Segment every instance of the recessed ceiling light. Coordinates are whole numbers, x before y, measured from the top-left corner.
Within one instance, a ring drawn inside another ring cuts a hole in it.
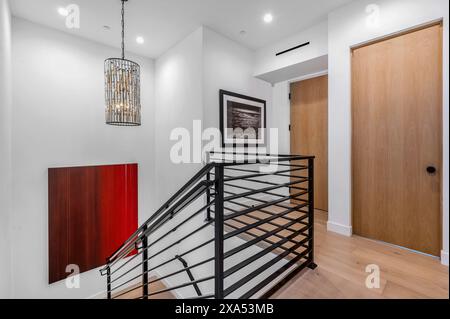
[[[61,7],[58,9],[58,13],[62,16],[67,17],[69,15],[69,11],[65,8]]]
[[[269,23],[273,21],[273,15],[269,13],[265,14],[263,18],[264,22]]]
[[[146,41],[145,40],[142,36],[138,36],[136,39],[136,41],[138,44],[142,44]]]

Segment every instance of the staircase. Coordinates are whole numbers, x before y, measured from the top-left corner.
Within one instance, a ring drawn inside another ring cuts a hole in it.
[[[122,299],[131,296],[136,299],[155,299],[167,296],[183,299],[233,299],[268,298],[299,272],[307,267],[315,270],[314,257],[314,156],[270,155],[260,156],[230,153],[211,153],[207,164],[139,228],[107,261],[107,265],[100,272],[107,279],[107,299]]]

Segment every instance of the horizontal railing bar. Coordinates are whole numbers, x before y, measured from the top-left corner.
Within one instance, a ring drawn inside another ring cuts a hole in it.
[[[277,163],[284,162],[293,161],[304,160],[302,159],[290,159],[284,158],[286,159],[281,159],[265,161],[257,160],[247,160],[236,162],[238,161],[228,161],[220,163],[218,162],[212,162],[215,164],[220,167],[224,167],[224,168],[236,166],[249,165],[259,164],[264,165],[279,164]]]
[[[250,179],[244,179],[246,180],[241,180],[244,181],[254,183],[256,183],[266,185],[272,185],[274,186],[279,185],[279,184],[267,181],[262,181]],[[234,188],[243,188],[238,186],[238,185],[228,182],[223,184],[226,185],[226,186]],[[308,189],[304,187],[292,186],[293,185],[289,186],[290,189],[299,190],[306,190]],[[271,194],[275,196],[276,193],[265,192],[261,192],[267,194]],[[302,178],[301,176],[297,177],[293,176],[293,178]],[[300,182],[300,184],[308,182],[309,181],[303,181],[305,182]],[[248,188],[249,190],[253,190],[252,188]]]
[[[278,177],[287,177],[291,178],[306,179],[303,181],[299,183],[304,183],[308,182],[307,177],[293,174],[284,174],[284,172],[288,172],[290,171],[285,171],[281,172],[277,172],[268,174],[264,173],[256,174],[252,175],[252,177],[246,177],[251,175],[225,175],[225,176],[228,180],[231,179],[242,180],[240,179],[247,180],[248,178],[257,177],[275,176]],[[309,169],[307,168],[305,169],[299,169],[291,170],[290,172],[296,171],[301,170],[301,171]],[[227,169],[231,170],[233,169],[229,168]],[[253,172],[257,173],[257,170]]]
[[[293,163],[287,164],[280,163],[277,165],[287,167],[296,167],[301,168],[299,167],[308,168],[308,165],[301,165],[291,164]]]
[[[202,230],[214,222],[214,220],[210,221],[199,228],[176,242],[173,243],[169,246],[162,249],[157,253],[149,257],[141,263],[131,268],[128,272],[129,272],[135,269],[140,266],[143,262],[147,262],[171,248],[177,245],[186,239],[193,235]],[[123,275],[126,275],[126,273],[120,276],[112,281],[110,282],[112,283],[123,277]]]
[[[267,181],[255,180],[256,179],[243,178],[242,180],[250,182],[262,184],[267,185],[279,185],[276,183]],[[294,187],[292,186],[289,188],[293,189],[302,190],[307,190],[307,188],[298,187]],[[228,175],[224,175],[224,177],[233,177],[229,175]],[[229,184],[229,186],[234,186],[233,184]],[[214,176],[214,173],[211,173],[212,176]],[[307,182],[306,180],[305,182]],[[303,181],[302,183],[304,183]]]
[[[271,216],[271,217],[275,217],[275,219],[284,219],[293,221],[296,220],[289,217],[283,216],[278,218],[278,214],[283,213],[288,214],[295,211],[303,213],[305,217],[308,217],[307,212],[303,212],[299,210],[298,206],[293,206],[289,208],[284,208],[288,210],[282,212],[274,213],[267,212],[264,210],[257,210],[259,211]],[[281,225],[272,222],[272,220],[268,221],[267,221],[268,220],[263,218],[257,217],[251,214],[258,211],[254,211],[254,212],[249,213],[245,216],[253,219],[259,221],[266,221],[264,224],[269,224],[276,227],[280,226]],[[238,211],[228,207],[223,207],[227,210],[232,212],[233,213],[240,212]],[[239,219],[236,218],[232,220],[234,220],[243,223],[241,224],[252,225],[244,222]],[[243,203],[242,206],[244,206]],[[292,229],[287,229],[290,230]],[[294,231],[296,230],[291,230]]]
[[[178,240],[165,248],[159,253],[155,254],[149,258],[149,260],[152,259],[157,256],[161,253],[179,244],[183,241],[195,234],[204,229],[214,222],[214,220],[212,220],[206,223],[202,226],[185,236],[179,240]]]
[[[280,177],[297,178],[302,178],[306,179],[302,182],[300,182],[301,184],[304,183],[309,182],[309,181],[308,177],[302,176],[293,175],[289,174],[290,175],[282,174],[277,174],[275,175]]]
[[[252,208],[252,206],[247,205],[234,201],[230,201],[229,203],[246,208]],[[262,209],[254,212],[259,212],[273,216],[274,214],[274,212],[270,212],[267,210]],[[286,216],[282,218],[285,219],[289,221],[293,221],[295,219],[288,217],[286,217]],[[254,217],[254,215],[249,215],[251,214],[250,212],[247,216],[257,220],[260,218]],[[239,212],[236,210],[228,208],[228,210],[234,213]],[[301,211],[299,212],[306,213],[308,212]],[[287,209],[286,207],[285,209]]]
[[[245,198],[260,202],[266,202],[262,200],[262,199],[250,196],[243,196],[241,197]],[[262,193],[273,196],[278,197],[284,197],[285,195],[268,192],[262,192]],[[237,188],[247,190],[251,190],[251,188],[249,188],[241,186],[229,185],[225,184],[228,186],[232,186],[230,187]],[[232,192],[228,190],[227,189],[226,193],[229,193],[233,195],[238,195],[239,193]],[[278,205],[273,205],[279,207],[286,208],[286,207]],[[298,199],[296,200],[303,201],[307,201],[303,199]],[[303,191],[307,191],[306,189],[302,189]]]
[[[265,219],[258,217],[255,216],[250,213],[245,216],[258,221],[262,221]],[[297,219],[284,216],[275,219],[284,219],[288,221],[294,221]],[[264,223],[267,224],[277,227],[282,226],[279,224],[275,223],[272,221]],[[236,218],[237,219],[232,219],[245,225],[251,225],[251,223],[248,223]],[[264,213],[270,216],[274,216],[277,214],[275,213]],[[295,229],[287,228],[286,229],[291,231],[295,231]],[[305,214],[303,217],[307,218],[308,217],[307,213],[302,213]],[[230,211],[235,212],[235,211],[228,208],[225,208]],[[305,225],[308,223],[300,223]],[[298,212],[300,210],[294,210]],[[262,210],[259,212],[263,212]]]
[[[245,216],[261,222],[262,218],[254,216],[254,214],[253,213],[259,212],[263,213],[267,215],[273,216],[276,214],[275,213],[267,211],[268,210],[260,210],[256,211],[251,213],[249,213]],[[230,203],[241,206],[245,208],[251,208],[251,206],[246,205],[231,201]],[[296,219],[285,216],[284,216],[280,219],[284,219],[288,221],[293,221]],[[235,213],[239,211],[230,208],[228,207],[224,207],[229,211]],[[280,225],[273,222],[268,222],[268,224],[278,227]],[[297,210],[300,212],[306,214],[308,213],[304,212]],[[240,221],[240,219],[234,219],[232,220]]]
[[[249,299],[259,291],[270,283],[282,274],[291,267],[296,264],[300,260],[304,258],[306,258],[306,256],[311,250],[312,249],[307,249],[291,260],[275,272],[270,275],[250,290],[245,294],[240,297],[239,299]],[[308,261],[306,261],[299,266],[299,268],[304,269],[308,265]]]
[[[272,190],[278,189],[280,188],[287,187],[294,184],[298,184],[298,181],[291,181],[291,182],[275,185],[277,186],[272,186],[261,189],[258,189],[250,191],[235,195],[229,196],[224,198],[224,202],[246,196],[249,196],[265,192]]]
[[[310,226],[306,226],[301,229],[297,231],[276,243],[264,249],[258,253],[253,255],[249,258],[237,264],[224,272],[224,278],[225,278],[246,267],[257,260],[270,253],[281,246],[286,243],[290,240],[295,238],[301,235],[305,236],[306,238],[299,242],[303,244],[310,240],[309,236],[302,234],[307,230],[311,227]]]
[[[190,270],[212,261],[214,260],[214,257],[211,258],[191,266],[187,268],[184,268],[180,270],[170,274],[154,280],[148,282],[147,284],[143,284],[143,286],[146,286],[151,284],[162,280],[184,272],[187,270]],[[113,288],[111,288],[111,291],[117,290],[119,288],[137,279],[143,275],[151,272],[153,270],[147,270],[147,271],[140,273],[134,277],[119,285]]]
[[[283,173],[281,170],[280,172],[276,173],[267,173],[251,174],[247,175],[235,176],[228,177],[224,179],[224,182],[228,182],[238,180],[243,180],[251,178],[260,177],[264,177],[277,175]],[[290,172],[290,170],[287,170],[283,172]],[[307,177],[302,177],[305,179],[307,179]],[[302,182],[304,181],[300,182],[298,183],[304,183]],[[301,169],[296,169],[299,170]]]
[[[214,261],[215,257],[212,257],[203,261],[183,269],[175,272],[156,279],[150,282],[149,283],[149,284],[157,282],[162,280],[173,276],[186,271],[187,270],[191,270],[207,263]]]
[[[214,242],[214,238],[213,238],[187,251],[179,255],[181,257],[183,257],[205,246]],[[176,258],[172,258],[171,260],[164,262],[150,269],[150,271],[156,270],[157,269],[171,262],[176,260]]]
[[[277,243],[268,239],[266,239],[262,241],[264,242],[271,245]],[[253,237],[258,237],[258,235],[254,234],[251,232],[248,231],[244,233]],[[229,227],[234,229],[238,229],[239,228],[235,226],[227,223],[224,224]],[[287,238],[284,236],[282,236],[278,234],[272,235],[281,239]],[[282,246],[277,249],[280,249],[285,250],[289,248],[290,247],[286,247]],[[298,243],[292,240],[289,240],[290,244],[291,243],[295,244]],[[292,252],[292,254],[296,255],[297,254],[296,252]]]
[[[276,214],[267,210],[261,209],[253,211],[252,211],[246,214],[245,216],[256,220],[261,221],[262,219],[253,215],[252,213],[261,212],[268,215],[273,216]],[[228,202],[230,203],[251,209],[254,207],[240,203],[233,201]],[[226,206],[224,206],[224,209],[233,213],[237,213],[241,211],[239,211]],[[237,218],[231,219],[246,225],[250,225],[251,224],[245,222],[240,219],[236,219],[239,217],[235,217]],[[289,221],[293,221],[296,219],[284,216],[279,219],[285,219]],[[305,214],[309,214],[309,212],[299,209],[294,210],[298,212]],[[279,206],[280,208],[289,209],[290,209],[296,206]],[[281,225],[271,222],[267,223],[277,227]],[[214,210],[211,210],[212,213],[214,213]],[[274,206],[278,206],[276,205],[271,205]],[[260,229],[263,230],[265,229]]]
[[[247,209],[243,210],[238,213],[231,214],[224,217],[225,220],[232,219],[240,216],[245,215],[253,211],[258,211],[258,210],[266,208],[283,202],[305,194],[308,193],[307,191],[305,192],[297,193],[297,194],[284,197],[274,201],[269,202],[265,204],[263,204]]]
[[[306,238],[300,242],[296,245],[292,247],[285,252],[277,256],[273,259],[267,263],[266,263],[240,280],[235,283],[231,286],[225,290],[224,295],[227,296],[247,283],[263,272],[283,259],[288,255],[290,251],[294,251],[300,247],[305,243],[311,240],[310,238]],[[307,252],[310,248],[306,250]]]
[[[279,154],[259,153],[238,152],[220,151],[221,152],[216,151],[212,151],[208,153],[211,154],[215,154],[230,155],[234,155],[261,156],[274,157],[282,159],[293,160],[302,160],[311,159],[315,158],[315,156],[311,156],[291,155]]]
[[[229,251],[224,254],[224,259],[228,258],[250,247],[263,240],[273,236],[278,233],[287,230],[292,231],[287,228],[295,224],[300,222],[302,219],[306,219],[308,217],[306,216],[303,217],[298,219],[278,228],[267,233],[261,236],[259,236],[252,240],[248,241],[244,244],[233,249]]]
[[[238,168],[230,167],[232,168],[225,168],[226,170],[230,170],[234,171],[243,172],[254,173],[265,174],[267,173],[263,173],[259,170],[254,170]],[[272,175],[283,174],[289,172],[302,171],[308,169],[308,167],[303,167],[305,168],[294,168],[289,170],[277,171],[269,174]],[[264,174],[263,176],[265,176]]]
[[[225,222],[224,225],[234,229],[237,230],[241,228],[229,223]],[[247,231],[246,230],[245,234],[250,235],[253,237],[258,237],[258,235],[251,233],[253,232]],[[234,220],[237,222],[244,225],[250,225],[250,224],[241,220]],[[265,229],[260,227],[256,227],[254,228],[262,232],[267,232],[267,229]],[[263,241],[269,244],[275,244],[276,242],[267,239]],[[285,236],[277,235],[279,234],[274,234],[273,236],[284,240]],[[309,225],[307,223],[303,223],[303,222],[299,224],[305,225]],[[290,240],[291,243],[295,244],[297,242]],[[293,230],[288,229],[291,231]],[[213,210],[212,213],[214,213]]]
[[[233,232],[229,233],[224,236],[224,240],[234,237],[245,231],[268,223],[269,222],[283,217],[284,216],[296,210],[294,209],[290,209],[285,211],[284,212],[278,213],[266,219],[263,219],[255,223],[251,224]],[[307,206],[307,204],[303,204],[301,205]]]

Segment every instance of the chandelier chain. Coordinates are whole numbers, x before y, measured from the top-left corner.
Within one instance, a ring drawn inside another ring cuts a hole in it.
[[[122,59],[125,59],[125,1],[127,0],[122,0],[122,9],[121,13],[122,19],[121,24],[122,22],[122,35],[121,33],[122,38],[122,42],[121,46],[122,50]]]

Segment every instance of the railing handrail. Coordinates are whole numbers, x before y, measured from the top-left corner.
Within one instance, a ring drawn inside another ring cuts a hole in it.
[[[229,162],[225,161],[226,162],[211,162],[217,165],[224,166],[236,166],[250,164],[266,164],[284,162],[303,160],[315,159],[315,156],[291,155],[276,154],[264,153],[255,153],[222,151],[221,152],[213,151],[209,152],[210,156],[214,154],[224,155],[243,156],[252,156],[256,157],[256,160],[252,160],[246,159],[243,161],[238,161],[235,159]],[[257,157],[272,157],[272,159],[268,159],[266,162]]]

